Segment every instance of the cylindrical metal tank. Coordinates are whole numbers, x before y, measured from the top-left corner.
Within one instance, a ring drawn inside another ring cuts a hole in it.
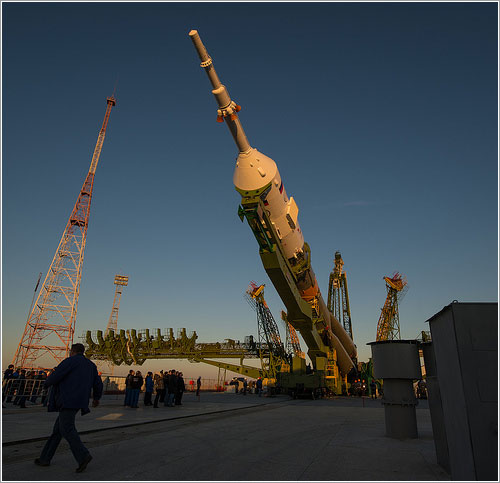
[[[418,437],[415,407],[418,403],[413,388],[413,380],[421,378],[421,371],[417,340],[388,340],[368,343],[371,347],[374,371],[374,378],[383,379],[383,389],[384,395],[382,400],[385,410],[386,433],[388,437],[401,439]]]

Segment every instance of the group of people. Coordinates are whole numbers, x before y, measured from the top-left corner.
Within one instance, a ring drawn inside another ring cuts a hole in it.
[[[52,371],[46,372],[43,370],[38,370],[27,371],[24,369],[15,369],[13,364],[10,364],[3,374],[2,393],[2,403],[12,403],[22,408],[26,408],[26,402],[29,401],[33,404],[37,404],[38,397],[41,397],[41,403],[46,407],[48,393],[44,383],[48,376]]]
[[[262,394],[263,382],[261,376],[255,381],[251,381],[249,385],[247,378],[239,377],[234,377],[230,384],[235,386],[235,394],[241,394],[246,395],[248,388],[255,389],[255,393],[259,395],[259,398]],[[240,382],[242,387],[240,388]]]
[[[140,371],[130,370],[126,378],[125,385],[126,383],[124,405],[133,408],[138,408],[139,396],[142,387],[144,386],[145,390],[144,399],[144,406],[153,406],[153,408],[159,408],[159,403],[163,403],[165,407],[172,407],[176,405],[182,405],[182,398],[186,388],[182,372],[173,369],[165,372],[162,370],[156,373],[148,372],[144,379]],[[201,386],[201,377],[199,377],[196,383],[197,387],[196,395],[199,399]],[[155,394],[155,398],[153,403],[153,394]]]

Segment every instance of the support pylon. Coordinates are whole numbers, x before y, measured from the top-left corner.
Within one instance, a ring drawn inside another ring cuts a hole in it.
[[[109,318],[107,327],[105,332],[105,336],[108,334],[109,330],[113,330],[116,334],[117,328],[118,315],[123,287],[128,285],[128,276],[116,275],[114,280],[115,288],[115,292],[113,305],[111,313]]]
[[[16,367],[31,368],[42,367],[40,359],[48,354],[58,363],[68,356],[74,335],[81,278],[95,171],[98,163],[111,110],[116,103],[115,97],[108,97],[105,116],[94,151],[89,171],[81,189],[35,303],[28,317],[25,329],[12,362]]]
[[[344,264],[340,252],[336,251],[334,261],[334,268],[329,277],[328,301],[327,306],[329,310],[337,319],[342,325],[345,330],[353,340],[352,326],[346,274],[343,268]]]

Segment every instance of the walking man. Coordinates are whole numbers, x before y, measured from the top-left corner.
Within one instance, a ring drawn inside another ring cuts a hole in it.
[[[34,461],[38,466],[49,466],[63,436],[68,442],[71,450],[79,465],[75,472],[79,473],[85,470],[92,457],[82,442],[75,427],[75,417],[79,409],[83,416],[91,411],[88,406],[90,395],[92,390],[93,401],[92,406],[97,407],[103,391],[103,385],[95,364],[84,356],[84,347],[82,343],[72,344],[70,356],[63,360],[47,378],[45,382],[45,387],[52,387],[50,394],[48,408],[49,412],[59,411],[59,415],[55,422],[52,433],[45,445],[39,458]]]

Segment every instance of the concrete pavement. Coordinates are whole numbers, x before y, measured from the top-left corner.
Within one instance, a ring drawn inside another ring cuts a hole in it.
[[[53,422],[57,415],[36,407],[25,409],[3,409],[3,428],[2,481],[145,481],[256,481],[308,481],[315,480],[388,481],[392,480],[431,481],[450,480],[448,476],[436,463],[429,412],[424,401],[417,408],[419,438],[412,440],[394,440],[385,437],[384,411],[379,400],[352,398],[339,398],[323,400],[292,400],[284,396],[271,398],[220,393],[203,393],[199,403],[192,393],[187,393],[181,407],[154,409],[150,407],[133,410],[122,406],[123,399],[107,398],[87,416],[77,416],[77,427],[94,458],[84,473],[78,475],[74,471],[77,465],[64,440],[49,467],[37,467],[33,463],[44,444],[43,438],[49,435]]]

